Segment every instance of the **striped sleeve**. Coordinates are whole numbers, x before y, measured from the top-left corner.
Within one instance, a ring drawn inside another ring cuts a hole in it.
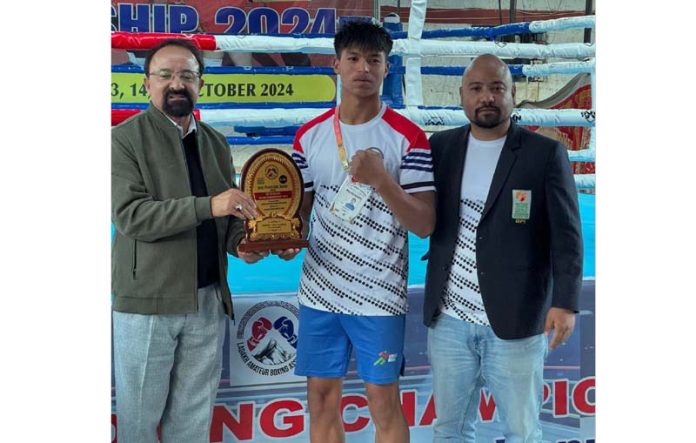
[[[314,118],[300,127],[296,133],[294,139],[292,157],[300,170],[304,183],[304,192],[310,192],[314,191],[314,175],[307,159],[309,155],[306,149],[312,144],[310,130],[332,116],[334,112],[334,107],[322,114]]]
[[[404,138],[400,170],[400,184],[406,192],[411,193],[430,191],[435,191],[431,152],[429,142],[423,130],[417,125],[405,117],[390,108],[388,108],[383,117],[386,122],[395,130],[401,134]]]
[[[402,187],[406,192],[411,193],[429,191],[435,191],[431,152],[429,147],[426,143],[425,147],[414,147],[407,151],[405,155],[402,157],[401,166],[400,183]]]

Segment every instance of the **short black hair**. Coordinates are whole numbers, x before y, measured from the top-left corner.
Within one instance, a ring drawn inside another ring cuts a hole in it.
[[[388,57],[393,45],[393,42],[390,35],[381,25],[370,22],[359,20],[353,20],[344,23],[334,37],[334,45],[336,56],[340,58],[341,53],[345,48],[354,47],[363,51],[371,51],[384,52],[385,58]]]
[[[177,46],[188,50],[192,53],[199,65],[199,74],[202,74],[204,67],[204,63],[202,53],[196,44],[191,39],[177,38],[170,38],[162,41],[154,47],[150,49],[145,58],[144,67],[145,75],[149,77],[149,70],[151,61],[155,54],[161,49],[168,46]]]

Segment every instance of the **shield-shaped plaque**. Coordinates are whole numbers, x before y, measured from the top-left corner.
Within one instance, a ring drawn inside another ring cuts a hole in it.
[[[254,220],[245,220],[246,236],[246,243],[238,245],[241,252],[251,252],[308,247],[308,241],[302,238],[302,221],[299,215],[304,191],[304,184],[298,167],[287,153],[278,149],[263,149],[252,156],[244,165],[241,176],[241,189],[255,200],[258,215]]]

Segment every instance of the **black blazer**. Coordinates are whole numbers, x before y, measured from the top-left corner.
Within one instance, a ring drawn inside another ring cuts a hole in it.
[[[579,293],[582,281],[582,249],[581,228],[575,183],[565,147],[561,143],[518,126],[512,122],[499,159],[477,231],[476,246],[477,270],[483,303],[494,333],[501,339],[519,339],[542,333],[549,306],[569,309],[577,312]],[[439,303],[453,259],[457,235],[461,184],[470,125],[433,134],[430,139],[437,192],[437,224],[431,237],[426,279],[423,318],[427,327],[439,313]],[[530,219],[523,223],[516,223],[512,216],[512,189],[532,191]]]

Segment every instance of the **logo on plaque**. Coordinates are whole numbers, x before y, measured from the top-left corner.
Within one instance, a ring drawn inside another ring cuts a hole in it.
[[[245,220],[246,234],[246,244],[239,244],[239,250],[244,252],[274,250],[306,247],[309,243],[302,238],[302,221],[299,215],[304,189],[303,181],[299,169],[289,155],[279,149],[264,149],[253,155],[244,165],[241,176],[241,189],[255,200],[258,215],[254,220]]]

